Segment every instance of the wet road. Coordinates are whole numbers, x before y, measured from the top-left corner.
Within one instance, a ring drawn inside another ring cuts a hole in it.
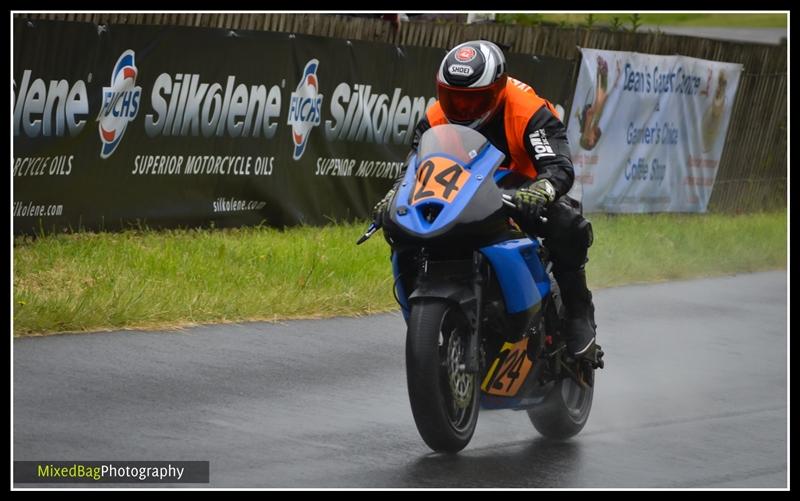
[[[472,443],[456,457],[431,453],[417,434],[407,400],[404,365],[404,322],[397,313],[353,319],[201,327],[181,332],[123,332],[14,339],[14,456],[16,460],[209,460],[211,487],[787,487],[787,329],[785,272],[769,272],[732,277],[596,290],[598,335],[606,353],[606,367],[598,376],[593,409],[584,432],[567,442],[550,442],[537,435],[524,412],[482,411]]]

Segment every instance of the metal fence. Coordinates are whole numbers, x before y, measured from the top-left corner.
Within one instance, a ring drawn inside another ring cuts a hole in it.
[[[448,22],[403,22],[397,25],[379,19],[328,14],[135,14],[117,13],[95,14],[25,14],[29,19],[54,19],[97,23],[175,25],[286,32],[408,45],[446,48],[471,39],[485,38],[509,47],[511,52],[528,53],[574,59],[577,68],[580,47],[667,55],[678,54],[703,59],[743,64],[744,68],[712,196],[708,206],[710,211],[738,212],[776,209],[787,205],[787,46],[732,42],[652,32],[613,31],[609,29],[566,28],[543,26],[527,27],[492,23],[467,25]]]

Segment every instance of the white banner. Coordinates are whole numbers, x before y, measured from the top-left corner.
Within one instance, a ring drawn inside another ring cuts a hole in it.
[[[568,133],[576,177],[571,196],[582,200],[585,210],[591,212],[705,212],[716,176],[742,68],[740,64],[722,63],[681,56],[667,56],[588,49],[582,49],[582,61],[571,112]]]

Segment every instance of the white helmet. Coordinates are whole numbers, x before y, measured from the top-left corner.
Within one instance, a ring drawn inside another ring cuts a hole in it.
[[[486,41],[480,40],[462,43],[449,51],[441,63],[437,76],[437,89],[438,99],[444,113],[449,122],[467,126],[476,129],[492,116],[502,103],[507,79],[506,61],[502,51],[496,44]]]

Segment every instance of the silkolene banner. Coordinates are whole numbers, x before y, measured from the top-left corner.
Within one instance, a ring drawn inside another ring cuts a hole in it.
[[[171,227],[317,224],[368,217],[373,205],[385,194],[407,158],[414,126],[435,98],[435,73],[446,50],[277,33],[169,26],[107,25],[53,21],[30,21],[14,19],[13,76],[13,204],[14,234],[84,229],[113,230],[143,224],[152,227]],[[510,53],[510,73],[532,86],[544,97],[568,110],[574,61]]]
[[[681,56],[664,56],[584,48],[568,128],[568,133],[576,176],[572,195],[583,200],[584,210],[602,212],[706,212],[716,176],[742,68],[740,64],[722,63]]]

